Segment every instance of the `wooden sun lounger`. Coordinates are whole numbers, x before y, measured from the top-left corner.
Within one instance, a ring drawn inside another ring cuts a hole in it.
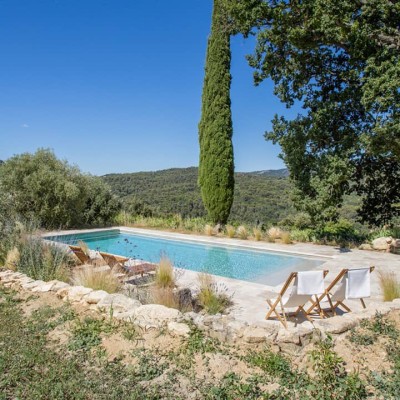
[[[293,307],[297,307],[296,311],[289,314],[296,316],[301,312],[305,315],[306,319],[312,322],[312,320],[309,315],[315,308],[319,313],[321,318],[325,317],[324,313],[319,306],[318,296],[316,295],[316,299],[315,303],[310,309],[306,311],[304,307],[307,302],[311,300],[312,302],[312,295],[307,295],[291,294],[285,304],[283,302],[283,298],[290,286],[297,276],[297,272],[292,272],[289,276],[282,288],[275,301],[273,302],[269,299],[266,300],[270,308],[266,315],[265,319],[269,319],[273,313],[286,329],[287,327],[287,321],[285,307],[289,308]],[[324,278],[328,274],[328,270],[324,270],[323,273]],[[276,308],[280,304],[282,312],[278,312]]]
[[[348,273],[349,269],[342,269],[336,277],[326,289],[324,294],[320,295],[312,305],[307,311],[308,313],[312,311],[316,306],[316,302],[321,303],[325,297],[327,297],[330,307],[331,312],[336,316],[336,309],[339,305],[348,312],[351,312],[351,309],[341,301],[337,301],[334,305],[331,298],[332,296],[331,292],[334,287],[339,284],[347,273]],[[365,310],[366,306],[363,298],[359,298],[360,302]],[[373,265],[370,269],[370,273],[374,272],[375,267]]]
[[[86,254],[84,252],[81,247],[73,245],[69,245],[69,247],[74,254],[79,260],[82,264],[90,264],[92,263],[92,259]]]
[[[124,257],[115,255],[108,253],[103,252],[99,252],[100,256],[103,258],[107,265],[108,265],[112,268],[114,268],[116,266],[124,267],[125,262],[129,261],[129,258]]]

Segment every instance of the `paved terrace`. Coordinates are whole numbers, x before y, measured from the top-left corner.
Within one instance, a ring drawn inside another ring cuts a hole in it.
[[[366,300],[367,308],[371,308],[382,302],[382,298],[379,283],[379,271],[386,271],[394,272],[400,278],[400,255],[354,249],[346,250],[331,246],[317,245],[309,243],[298,243],[289,245],[254,241],[186,234],[137,228],[114,227],[105,229],[98,229],[97,231],[113,229],[120,229],[121,231],[185,241],[189,240],[199,243],[239,247],[258,250],[270,251],[320,259],[323,263],[316,269],[325,269],[330,271],[326,279],[328,283],[333,280],[342,268],[351,268],[376,266],[375,270],[371,276],[371,298]],[[268,309],[265,299],[276,296],[290,272],[286,270],[281,273],[273,274],[266,284],[261,284],[215,276],[216,281],[224,284],[233,297],[234,305],[232,311],[234,318],[254,325],[265,326],[272,324],[280,324],[276,321],[265,321],[264,317]],[[181,270],[178,282],[178,286],[189,287],[195,290],[197,286],[197,273],[189,270]],[[67,234],[76,234],[96,231],[92,230],[57,231],[47,233],[43,236]],[[361,311],[362,307],[359,301],[350,300],[346,302],[353,311]],[[294,321],[293,324],[303,321]]]

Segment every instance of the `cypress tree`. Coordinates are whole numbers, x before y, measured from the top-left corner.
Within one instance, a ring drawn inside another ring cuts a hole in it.
[[[199,128],[200,159],[199,168],[199,183],[204,205],[208,212],[209,218],[215,223],[225,224],[229,216],[234,194],[234,163],[232,139],[232,126],[230,92],[231,77],[230,72],[231,55],[230,44],[230,33],[227,16],[222,5],[222,0],[214,0],[211,31],[208,43],[202,99],[202,113]]]

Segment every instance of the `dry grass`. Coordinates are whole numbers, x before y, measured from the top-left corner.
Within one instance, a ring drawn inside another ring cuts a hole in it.
[[[379,272],[379,280],[381,289],[382,289],[384,301],[391,301],[397,298],[400,298],[400,282],[396,276],[393,272]]]
[[[204,227],[204,233],[208,236],[213,236],[215,234],[214,229],[211,225],[207,224]]]
[[[150,291],[150,295],[151,297],[152,303],[157,304],[163,305],[167,307],[172,308],[179,309],[179,300],[174,292],[172,287],[165,287],[153,286]]]
[[[86,255],[89,256],[90,254],[90,250],[88,246],[84,241],[80,240],[77,242],[77,246],[79,246]]]
[[[292,243],[291,236],[289,232],[282,232],[281,235],[281,239],[282,243],[286,244],[290,244]]]
[[[171,261],[166,257],[162,257],[158,266],[156,270],[155,277],[155,284],[160,288],[172,288],[176,286],[175,281],[175,276],[173,266]]]
[[[121,287],[121,285],[117,277],[110,270],[106,271],[95,271],[93,267],[85,267],[75,271],[72,280],[73,284],[90,288],[94,290],[103,290],[109,293],[115,293],[119,291]]]
[[[270,241],[274,241],[277,239],[281,238],[283,231],[278,227],[272,227],[268,230],[267,234]]]
[[[262,233],[261,229],[257,228],[253,228],[253,235],[255,240],[258,241],[262,240]]]
[[[230,225],[226,225],[225,229],[226,233],[226,235],[230,238],[234,238],[236,231],[234,226]]]
[[[246,227],[242,225],[238,227],[236,232],[238,237],[241,239],[247,239],[248,237],[248,232]]]
[[[6,268],[11,270],[16,271],[18,263],[20,259],[20,255],[19,251],[17,247],[12,248],[7,254],[5,262],[5,266]]]

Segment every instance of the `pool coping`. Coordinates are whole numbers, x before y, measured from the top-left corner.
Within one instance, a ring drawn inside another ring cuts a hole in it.
[[[64,230],[47,232],[41,235],[44,238],[54,236],[59,236],[81,234],[95,232],[103,232],[117,230],[121,232],[145,235],[143,236],[155,237],[173,240],[182,240],[188,242],[206,244],[215,246],[237,248],[244,250],[252,250],[276,253],[281,253],[282,255],[307,257],[314,259],[319,259],[322,261],[326,261],[334,259],[336,255],[329,255],[314,253],[273,248],[265,242],[242,243],[242,240],[231,238],[221,238],[217,237],[207,238],[197,235],[173,232],[169,232],[157,230],[153,230],[142,228],[134,228],[122,226],[114,226],[116,227],[90,229],[70,230]]]

